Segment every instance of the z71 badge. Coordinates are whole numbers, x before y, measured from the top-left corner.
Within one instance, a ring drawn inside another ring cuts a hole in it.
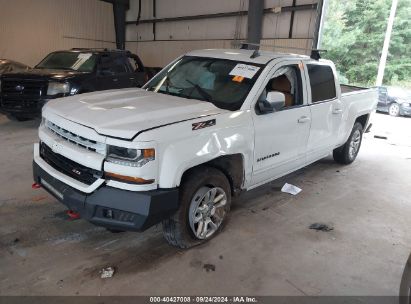
[[[210,120],[201,122],[193,123],[192,126],[192,131],[197,130],[208,127],[214,126],[216,124],[216,120],[214,119]]]

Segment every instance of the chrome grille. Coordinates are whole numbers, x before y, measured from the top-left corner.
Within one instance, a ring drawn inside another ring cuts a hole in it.
[[[67,130],[47,120],[45,124],[48,129],[58,136],[74,144],[85,149],[105,155],[106,151],[106,147],[104,143],[102,143],[92,140],[83,137]]]

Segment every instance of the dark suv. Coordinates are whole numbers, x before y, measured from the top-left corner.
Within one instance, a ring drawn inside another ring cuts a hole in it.
[[[149,73],[137,55],[133,54],[128,51],[100,49],[72,49],[67,51],[59,51],[51,53],[32,69],[26,71],[3,74],[0,79],[0,95],[1,105],[0,110],[10,118],[18,120],[26,120],[40,115],[42,106],[50,99],[88,92],[103,90],[133,87],[140,87],[156,73],[151,69]]]
[[[376,110],[382,112],[386,112],[392,116],[411,116],[411,90],[409,90],[397,87],[378,87],[379,97],[378,105]]]

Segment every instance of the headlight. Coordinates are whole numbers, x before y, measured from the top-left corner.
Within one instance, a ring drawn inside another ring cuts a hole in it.
[[[155,160],[155,149],[133,149],[121,147],[113,146],[108,145],[107,150],[107,161],[117,164],[122,165],[134,167],[140,167],[151,161]]]
[[[49,96],[60,94],[65,94],[69,92],[70,91],[70,87],[68,83],[50,82],[49,83],[47,93],[47,95],[51,95]]]
[[[73,95],[77,94],[77,93],[79,89],[74,87],[72,87],[70,91],[70,95]]]

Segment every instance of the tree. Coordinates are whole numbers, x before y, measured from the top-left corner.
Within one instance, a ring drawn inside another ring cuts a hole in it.
[[[334,61],[341,75],[346,78],[350,84],[371,86],[375,84],[382,47],[392,0],[349,0],[343,1],[329,0],[328,12],[326,14],[321,48],[329,50],[324,57]],[[399,0],[387,61],[384,79],[384,85],[403,83],[411,86],[411,53],[410,49],[411,29],[410,23],[411,15],[411,0]]]

